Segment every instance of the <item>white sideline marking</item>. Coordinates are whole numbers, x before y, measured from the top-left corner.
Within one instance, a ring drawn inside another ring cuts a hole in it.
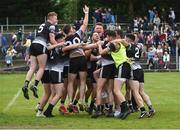
[[[20,95],[21,91],[21,88],[14,96],[10,102],[8,104],[3,110],[3,113],[7,112],[10,108],[15,102],[19,95]]]

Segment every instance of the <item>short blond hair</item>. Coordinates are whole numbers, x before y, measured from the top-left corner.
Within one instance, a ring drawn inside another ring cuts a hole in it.
[[[53,16],[58,16],[56,12],[49,12],[47,16],[48,19]]]

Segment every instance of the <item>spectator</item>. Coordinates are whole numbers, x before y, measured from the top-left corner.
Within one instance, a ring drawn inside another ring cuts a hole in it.
[[[155,54],[152,47],[151,46],[148,50],[147,56],[148,56],[147,62],[148,68],[149,70],[153,68],[154,67],[154,63],[153,59]]]
[[[178,50],[178,54],[180,57],[180,37],[178,37],[176,43],[177,48]]]
[[[154,69],[158,69],[159,67],[159,59],[157,54],[155,54],[153,59]]]
[[[149,9],[148,14],[149,12],[149,22],[152,23],[155,16],[155,14],[153,10]]]
[[[172,28],[174,25],[175,17],[175,13],[173,9],[171,7],[169,10],[169,15],[168,16],[169,20],[169,24]]]
[[[164,67],[165,69],[169,69],[170,59],[170,54],[169,56],[168,52],[165,52],[163,56]]]
[[[22,41],[23,37],[22,29],[20,27],[17,34],[17,45],[15,46],[22,45]]]
[[[161,13],[161,17],[162,23],[165,23],[166,21],[166,12],[164,8],[162,8]]]
[[[163,56],[163,50],[161,45],[158,45],[157,50],[156,48],[156,53],[159,58],[162,58]]]
[[[9,47],[6,37],[4,36],[0,33],[0,42],[1,44],[0,45],[1,51],[4,56],[6,55],[7,48]]]
[[[7,51],[7,53],[5,57],[5,60],[7,67],[13,66],[13,58],[16,54],[18,52],[16,52],[14,48],[13,50],[13,46],[10,46]]]
[[[165,43],[163,50],[163,55],[166,51],[169,55],[170,52],[170,49],[167,43]]]
[[[94,20],[95,18],[95,23],[98,22],[102,22],[102,18],[101,11],[100,9],[96,9],[93,15]]]
[[[159,28],[161,21],[158,15],[156,14],[154,19],[153,22],[157,27],[159,30]]]
[[[11,40],[14,48],[16,48],[17,44],[17,35],[13,32],[10,34],[12,35]]]

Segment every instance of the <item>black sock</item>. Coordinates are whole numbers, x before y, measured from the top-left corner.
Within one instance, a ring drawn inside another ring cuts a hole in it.
[[[24,85],[24,87],[28,88],[29,82],[28,80],[25,80]]]
[[[151,105],[147,107],[149,108],[149,110],[153,109],[152,105]]]
[[[39,82],[38,80],[35,80],[34,85],[35,86],[37,87]]]
[[[74,100],[73,105],[76,105],[78,102],[78,100]]]
[[[141,107],[140,110],[141,112],[146,111],[145,108],[146,107]]]
[[[90,104],[90,108],[92,108],[94,106],[95,100],[92,100]]]
[[[109,110],[112,111],[113,109],[113,105],[111,104],[109,104]]]
[[[131,105],[132,105],[132,101],[130,100],[128,100],[128,104]]]
[[[52,111],[54,106],[55,105],[49,104],[45,112],[44,111],[45,115],[52,115]]]
[[[65,101],[63,100],[59,101],[62,102],[60,103],[64,105]]]
[[[121,103],[120,108],[121,106],[121,111],[124,112],[128,110],[129,109],[127,105],[127,102],[125,101]]]
[[[102,107],[101,105],[97,105],[97,111],[100,112]]]
[[[88,103],[88,99],[85,99],[85,103]]]
[[[105,107],[108,108],[109,108],[109,104],[107,103],[105,103]]]
[[[103,103],[101,106],[101,111],[103,114],[105,106]]]

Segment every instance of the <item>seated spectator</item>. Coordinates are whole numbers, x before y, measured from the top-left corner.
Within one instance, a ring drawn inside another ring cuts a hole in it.
[[[159,58],[162,58],[163,56],[163,50],[161,46],[162,45],[158,45],[157,50],[156,48],[156,53]]]
[[[168,52],[165,52],[163,56],[164,67],[165,69],[169,69],[170,59],[170,54],[169,56]]]
[[[166,51],[169,55],[170,53],[170,48],[168,44],[166,42],[163,49],[163,55]]]
[[[5,57],[5,60],[7,67],[13,66],[13,56],[15,56],[17,52],[13,49],[13,46],[10,46],[7,51],[7,53]]]

